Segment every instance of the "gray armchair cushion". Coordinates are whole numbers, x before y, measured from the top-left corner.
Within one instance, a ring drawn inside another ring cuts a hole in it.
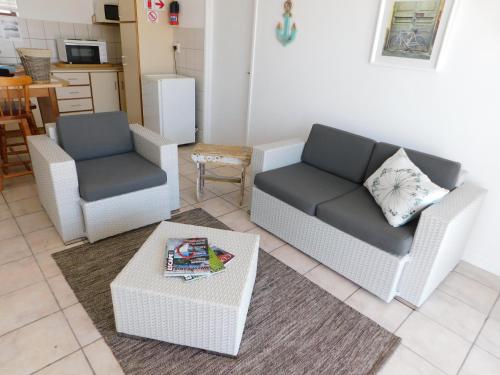
[[[317,217],[321,220],[348,234],[396,256],[404,256],[410,252],[412,243],[418,220],[404,226],[396,228],[389,225],[382,212],[368,191],[363,187],[360,188],[341,197],[319,205],[317,211]]]
[[[359,185],[304,163],[299,163],[293,165],[262,173],[256,175],[255,180],[255,185],[261,190],[310,215],[315,215],[317,205],[324,202],[340,196],[356,189]]]
[[[306,163],[356,183],[362,183],[369,160],[376,142],[370,139],[334,128],[316,124],[312,128],[308,139],[305,145],[301,160]]]
[[[413,163],[436,184],[446,189],[451,190],[455,188],[460,175],[461,165],[460,163],[441,158],[436,156],[409,149],[405,149],[408,156]],[[395,154],[401,147],[399,146],[381,142],[376,145],[366,172],[365,179],[371,176],[387,159]]]
[[[167,182],[167,175],[162,169],[145,159],[135,152],[116,155],[76,162],[77,171],[80,195],[85,201],[94,201],[149,188],[162,185]]]
[[[109,112],[105,113],[86,114],[58,117],[56,129],[60,145],[75,161],[79,161],[97,158],[134,151],[134,147],[132,135],[130,131],[126,114],[123,112]]]

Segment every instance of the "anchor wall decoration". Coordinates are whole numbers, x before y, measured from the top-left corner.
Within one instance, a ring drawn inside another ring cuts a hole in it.
[[[284,9],[285,11],[283,15],[284,23],[279,22],[276,28],[276,34],[277,38],[282,45],[286,46],[295,40],[297,32],[296,24],[294,22],[292,25],[292,14],[291,12],[293,5],[291,0],[287,0],[284,4]]]

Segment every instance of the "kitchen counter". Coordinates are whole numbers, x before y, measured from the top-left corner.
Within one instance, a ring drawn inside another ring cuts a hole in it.
[[[90,64],[86,66],[79,65],[75,67],[70,64],[64,67],[59,66],[54,64],[50,67],[52,72],[76,72],[74,73],[83,72],[120,72],[124,70],[122,64],[114,64],[110,66],[108,65],[102,67],[98,65]]]

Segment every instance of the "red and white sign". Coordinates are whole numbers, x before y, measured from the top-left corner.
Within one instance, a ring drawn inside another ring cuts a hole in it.
[[[161,11],[165,11],[167,7],[166,0],[144,0],[144,6],[146,10]]]
[[[158,21],[158,13],[154,10],[148,10],[147,13],[147,18],[149,22],[153,23],[157,23]]]

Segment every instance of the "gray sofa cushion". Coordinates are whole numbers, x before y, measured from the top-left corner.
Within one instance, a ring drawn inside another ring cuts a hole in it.
[[[312,128],[308,139],[305,145],[301,160],[306,163],[356,183],[362,182],[371,155],[376,142],[370,139],[334,128],[316,124]]]
[[[317,211],[317,217],[321,220],[350,235],[370,244],[373,246],[397,256],[404,256],[410,252],[411,247],[418,220],[401,227],[395,228],[388,224],[379,207],[366,188],[362,187],[354,191],[341,197],[319,205]]]
[[[134,151],[134,145],[126,114],[123,112],[109,112],[105,113],[86,114],[58,117],[56,129],[60,145],[74,160],[78,161],[92,159]]]
[[[413,163],[436,184],[446,189],[451,190],[455,188],[460,174],[461,167],[460,163],[441,158],[436,156],[409,149],[405,149],[408,156]],[[366,172],[365,179],[371,176],[387,159],[395,154],[401,147],[399,146],[381,142],[376,145],[374,150]]]
[[[255,178],[255,186],[267,193],[310,215],[315,215],[317,205],[324,202],[340,196],[356,189],[359,185],[304,163],[299,163],[274,170],[257,174]]]
[[[80,196],[86,201],[94,201],[161,185],[165,184],[167,180],[167,175],[162,169],[145,159],[135,152],[127,153],[100,158],[76,162],[77,173],[78,177]]]

